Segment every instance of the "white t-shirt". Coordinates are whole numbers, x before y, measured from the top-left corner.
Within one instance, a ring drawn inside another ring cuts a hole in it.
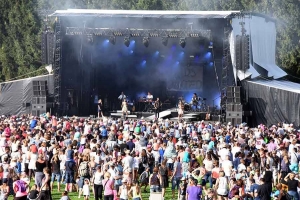
[[[265,141],[262,139],[258,139],[256,140],[256,144],[255,144],[257,149],[260,150],[261,149],[263,144],[265,144]]]
[[[122,169],[127,170],[130,168],[132,168],[133,164],[133,158],[130,156],[126,156],[122,161],[124,168]]]
[[[222,167],[224,171],[225,175],[229,177],[231,175],[231,171],[232,167],[233,166],[231,161],[227,160],[224,160],[222,163]]]
[[[229,151],[227,148],[223,148],[218,152],[220,153],[218,153],[221,158],[221,159],[223,162],[226,158],[226,156],[230,156],[230,152]]]
[[[237,146],[233,146],[235,147],[232,147],[232,154],[234,157],[236,153],[241,151],[241,148]]]
[[[205,168],[206,170],[211,172],[213,168],[213,161],[211,160],[205,159],[203,162],[204,165],[205,163]]]

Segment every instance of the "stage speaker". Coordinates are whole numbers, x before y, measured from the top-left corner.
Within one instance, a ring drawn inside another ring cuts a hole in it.
[[[226,104],[226,112],[242,112],[243,111],[242,106],[241,104],[236,104],[232,103],[230,104]]]
[[[42,97],[38,97],[40,96],[36,97],[33,97],[32,100],[31,107],[32,115],[35,116],[39,116],[41,114],[46,113],[47,107],[46,96]]]
[[[226,110],[226,118],[242,118],[243,114],[243,112],[235,112],[237,111],[227,112]]]
[[[47,81],[34,81],[32,82],[33,86],[33,96],[46,96],[47,94]]]
[[[43,32],[41,38],[41,48],[42,64],[52,64],[54,59],[54,51],[55,43],[54,38],[55,40],[54,33],[48,30],[47,30]]]
[[[228,103],[240,104],[241,102],[241,88],[238,86],[231,86],[229,87],[228,87],[226,92],[227,102]]]
[[[226,118],[226,122],[229,123],[227,122],[232,122],[230,123],[234,126],[242,124],[242,118]]]

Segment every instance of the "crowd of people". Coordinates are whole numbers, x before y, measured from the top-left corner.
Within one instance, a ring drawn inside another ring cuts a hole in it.
[[[201,121],[197,122],[173,121],[160,119],[149,121],[142,119],[135,119],[127,120],[107,118],[95,119],[71,117],[59,118],[46,114],[40,117],[20,116],[1,116],[0,121],[0,184],[0,200],[6,200],[11,195],[17,200],[34,199],[51,200],[53,191],[62,193],[61,200],[69,200],[69,193],[78,192],[78,197],[87,200],[92,197],[96,200],[130,200],[142,200],[143,197],[158,193],[165,199],[189,200],[240,199],[248,200],[291,199],[299,200],[299,144],[300,130],[296,130],[292,124],[279,123],[268,127],[264,125],[250,128],[246,123],[237,125],[205,122]],[[172,194],[166,194],[168,186]]]

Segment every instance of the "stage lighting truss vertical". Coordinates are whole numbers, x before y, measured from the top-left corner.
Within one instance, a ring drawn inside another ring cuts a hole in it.
[[[227,88],[229,85],[229,70],[230,70],[232,66],[230,52],[230,40],[229,40],[231,32],[231,28],[229,27],[225,27],[224,30],[223,50],[223,56],[222,69],[221,88],[222,88],[221,92],[226,95]],[[226,111],[226,101],[222,100],[221,101],[221,106],[220,104],[221,111],[221,115],[225,114],[223,112],[225,109]]]
[[[62,50],[62,43],[61,30],[61,26],[60,17],[58,17],[56,18],[55,27],[55,44],[54,63],[54,101],[57,106],[58,112],[60,112],[61,107],[61,68]]]

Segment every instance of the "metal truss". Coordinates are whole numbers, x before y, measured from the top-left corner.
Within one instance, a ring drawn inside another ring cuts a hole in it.
[[[54,62],[54,101],[57,106],[58,112],[60,111],[61,97],[61,68],[62,50],[62,43],[61,28],[60,17],[57,17],[55,25],[55,43]]]
[[[73,27],[66,27],[66,35],[85,35],[106,36],[119,36],[140,37],[163,37],[176,38],[180,38],[195,37],[193,38],[204,37],[210,39],[211,39],[211,31],[209,30],[199,30],[177,29],[124,29],[102,28],[95,28]]]

